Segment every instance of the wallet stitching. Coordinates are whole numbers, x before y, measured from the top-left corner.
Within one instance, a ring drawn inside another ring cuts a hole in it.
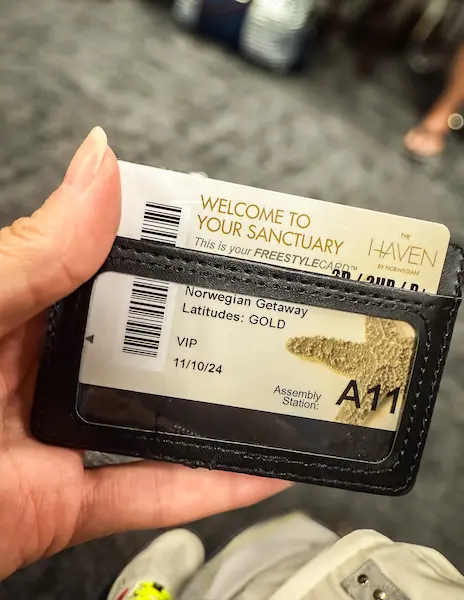
[[[288,472],[272,471],[258,467],[247,467],[231,465],[211,461],[183,459],[174,459],[170,456],[162,453],[156,459],[176,462],[193,467],[207,467],[212,464],[217,468],[232,471],[238,471],[244,473],[267,476],[271,475],[279,477],[283,479],[288,479]],[[386,491],[391,489],[384,486],[373,484],[366,484],[358,482],[348,482],[342,479],[326,478],[323,480],[317,480],[336,485],[345,486],[349,484],[351,488],[362,489]],[[105,453],[120,454],[120,448],[105,445]],[[303,476],[295,475],[299,482],[316,482],[316,478],[312,476],[309,478]],[[56,439],[52,436],[48,435],[42,438],[53,444]],[[142,452],[135,450],[130,456],[142,456]],[[407,485],[392,489],[394,491],[400,491],[408,486]],[[146,437],[135,436],[137,440],[148,441]],[[249,458],[255,459],[257,455],[250,455]],[[203,446],[198,446],[199,449],[203,449]],[[172,444],[170,440],[165,441]]]
[[[45,350],[47,353],[51,352],[55,337],[56,333],[56,319],[57,319],[59,303],[55,303],[52,307],[47,320],[45,336]]]
[[[448,318],[442,340],[441,350],[437,366],[435,370],[430,390],[428,403],[425,408],[424,417],[422,420],[422,427],[419,433],[418,447],[413,457],[413,461],[410,470],[410,480],[421,451],[423,443],[423,438],[426,430],[427,424],[430,420],[428,415],[432,406],[434,394],[439,378],[447,348],[449,347],[449,341],[447,341],[450,335],[450,330],[459,305],[460,304],[456,303]],[[403,446],[407,445],[408,440],[405,437],[405,442]]]
[[[415,394],[415,403],[413,404],[411,414],[409,418],[409,423],[406,432],[405,440],[404,440],[402,448],[399,453],[400,457],[404,455],[406,447],[409,442],[409,438],[407,437],[410,432],[412,428],[412,424],[414,420],[415,411],[418,405],[418,400],[420,396],[421,388],[423,381],[424,375],[426,371],[430,348],[431,346],[431,334],[429,329],[427,329],[426,332],[427,339],[426,344],[426,353],[422,364],[420,370],[420,379],[418,383],[418,388]],[[430,405],[431,397],[433,396],[434,382],[431,387],[432,392],[429,396],[427,410]],[[397,459],[394,466],[398,465],[401,459]],[[451,318],[451,311],[450,316]],[[422,436],[422,430],[421,433]]]
[[[431,306],[427,308],[440,308],[449,313],[442,341],[441,352],[429,395],[429,401],[426,408],[426,415],[422,420],[422,427],[419,433],[418,449],[413,457],[406,485],[393,488],[382,486],[374,486],[357,482],[356,487],[361,488],[398,491],[405,488],[411,480],[414,469],[421,450],[422,442],[426,427],[429,420],[428,416],[445,353],[448,346],[447,340],[452,322],[460,302],[455,298],[452,308]],[[411,300],[393,299],[383,298],[375,294],[360,292],[354,292],[348,290],[346,294],[358,296],[361,303],[366,305],[375,304],[387,307],[384,302],[405,305],[424,320],[427,334],[426,351],[420,371],[421,377],[417,385],[416,399],[419,398],[431,344],[430,340],[431,336],[428,319],[421,314],[420,310],[414,309],[412,305],[424,308],[423,303]],[[266,462],[284,462],[304,467],[314,467],[327,470],[343,472],[352,470],[352,467],[344,467],[297,460],[289,460],[287,456],[262,456]],[[56,339],[56,319],[59,305],[55,303],[49,317],[47,327],[47,351],[51,352]],[[169,262],[175,260],[204,267],[211,270],[234,272],[256,276],[253,272],[239,269],[213,266],[197,260],[173,259],[163,256]],[[358,472],[366,474],[388,473],[399,465],[405,453],[405,447],[409,441],[406,436],[398,458],[390,468],[373,470],[359,469]],[[215,449],[210,445],[176,440],[164,439],[163,442],[174,446],[203,449]],[[295,291],[293,287],[305,285],[300,281],[294,281],[284,276],[257,274],[261,278],[279,282],[283,280],[293,286],[284,289]],[[254,461],[259,454],[252,454],[228,447],[222,450],[228,454],[235,454]],[[329,284],[323,286],[313,283],[308,283],[311,287],[321,290],[330,289],[333,293],[323,294],[327,297],[334,296],[342,298],[335,287]],[[248,472],[260,472],[286,478],[288,473],[279,472],[272,469],[260,469],[253,467]],[[125,257],[109,258],[109,262],[124,262],[144,264],[143,260]],[[460,279],[464,270],[464,253],[457,279],[456,293],[459,293]],[[156,265],[166,270],[184,271],[171,265]],[[142,434],[136,438],[148,442],[152,436]],[[417,401],[413,406],[410,418],[410,424],[414,419],[414,413],[418,405]],[[152,255],[132,249],[130,251],[153,259]],[[77,294],[75,310],[80,306],[81,294]],[[212,464],[206,460],[194,461],[203,465]],[[366,300],[364,296],[376,298],[376,303]],[[216,467],[229,467],[218,463],[214,463]],[[42,419],[37,424],[41,430]],[[218,278],[226,278],[223,272]],[[257,283],[260,287],[264,287],[264,283]],[[301,293],[308,290],[302,289],[297,290]],[[335,479],[325,481],[336,483]],[[407,429],[408,434],[411,429],[411,425]]]
[[[290,287],[281,285],[278,287],[287,291],[296,291],[300,294],[307,292],[307,285],[319,291],[324,291],[328,288],[332,292],[322,294],[326,297],[335,297],[343,301],[347,298],[342,296],[337,288],[329,284],[322,286],[318,284],[310,282],[305,283],[300,281],[294,281],[283,276],[258,274],[251,271],[242,270],[226,267],[217,267],[201,261],[181,259],[173,259],[163,256],[161,257],[169,262],[176,260],[182,263],[190,263],[211,270],[219,271],[222,273],[214,275],[219,279],[227,279],[233,281],[238,281],[244,279],[244,273],[247,279],[259,277],[264,280],[278,282],[283,281],[291,285]],[[368,292],[354,291],[347,290],[346,294],[352,297],[359,297],[352,302],[367,305],[375,305],[388,307],[387,303],[397,306],[399,304],[408,307],[416,306],[423,310],[424,303],[420,301],[397,299],[384,298],[376,294],[369,294]],[[116,257],[110,259],[110,264],[129,263],[147,265],[144,261],[136,258],[124,257]],[[179,273],[188,272],[195,273],[195,268],[185,269],[171,265],[162,265],[156,264],[157,268],[167,271],[174,271]],[[451,308],[427,304],[426,306],[428,310],[440,310],[447,313]],[[227,277],[227,272],[231,274],[235,272],[239,273],[240,277]],[[266,283],[252,282],[259,287],[264,287]],[[136,250],[131,249],[130,252],[134,252],[142,254],[147,254]],[[417,310],[411,309],[417,314],[421,314],[421,310]],[[375,298],[375,302],[363,298]]]
[[[457,296],[459,296],[461,291],[461,287],[463,278],[464,268],[464,250],[459,247],[458,248],[461,256],[460,267],[457,273],[456,281],[455,294]]]

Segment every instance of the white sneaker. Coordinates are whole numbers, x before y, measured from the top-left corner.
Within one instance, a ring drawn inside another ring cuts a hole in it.
[[[202,565],[205,559],[205,550],[202,542],[195,534],[185,529],[175,529],[163,534],[157,538],[145,549],[138,554],[124,569],[114,584],[108,596],[108,600],[174,600],[190,578]]]

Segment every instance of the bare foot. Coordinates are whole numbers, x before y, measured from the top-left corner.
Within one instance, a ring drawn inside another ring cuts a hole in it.
[[[419,160],[427,161],[436,157],[442,153],[446,144],[446,136],[449,129],[437,128],[424,122],[408,132],[404,139],[404,146],[409,155]]]

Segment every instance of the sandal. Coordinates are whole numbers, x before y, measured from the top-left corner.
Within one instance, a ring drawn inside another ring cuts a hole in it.
[[[443,152],[445,148],[445,144],[446,132],[442,132],[430,129],[425,125],[421,125],[409,131],[405,137],[403,146],[406,153],[413,160],[423,163],[428,163],[437,159]],[[421,151],[419,148],[420,146],[429,148],[429,150]]]

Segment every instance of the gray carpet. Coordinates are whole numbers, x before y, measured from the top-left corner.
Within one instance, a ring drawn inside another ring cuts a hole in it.
[[[326,50],[305,75],[285,79],[244,64],[223,50],[177,31],[165,8],[129,0],[42,0],[34,2],[0,1],[0,225],[35,209],[58,183],[77,144],[96,123],[105,127],[119,157],[185,171],[206,171],[212,177],[442,222],[449,226],[457,240],[464,231],[464,165],[462,145],[452,142],[444,159],[428,169],[410,163],[400,154],[401,135],[415,120],[407,86],[396,64],[386,63],[371,82],[355,81],[350,57],[339,47]],[[433,545],[464,570],[464,519],[460,516],[464,505],[464,312],[458,323],[418,483],[411,495],[396,500],[301,485],[261,506],[229,515],[222,515],[195,525],[212,549],[245,524],[257,518],[300,507],[342,533],[358,527],[375,528],[399,540]],[[114,537],[75,548],[16,574],[0,586],[0,597],[51,599],[96,599],[128,557],[153,534],[148,531]]]

